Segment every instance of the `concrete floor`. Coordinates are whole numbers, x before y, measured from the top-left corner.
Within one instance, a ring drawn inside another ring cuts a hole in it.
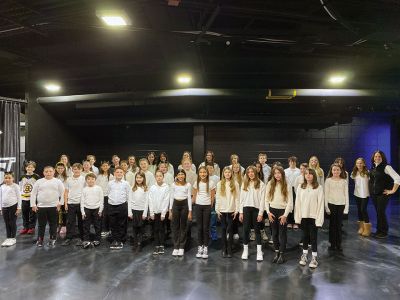
[[[141,253],[134,253],[129,245],[120,251],[110,251],[105,242],[97,249],[84,250],[73,246],[63,247],[58,244],[55,249],[39,249],[34,246],[31,237],[17,237],[17,245],[11,248],[0,248],[0,299],[157,299],[266,299],[400,299],[400,256],[399,205],[391,205],[390,210],[390,237],[385,240],[377,240],[373,238],[360,238],[356,233],[355,210],[352,206],[350,220],[345,222],[344,250],[343,254],[332,254],[328,252],[327,232],[319,232],[319,246],[320,266],[315,270],[299,266],[298,261],[302,251],[296,245],[300,238],[302,231],[289,231],[287,262],[281,266],[270,263],[274,253],[266,246],[264,253],[264,262],[259,263],[255,261],[255,245],[251,245],[251,255],[249,261],[240,260],[241,250],[238,244],[233,259],[223,259],[220,255],[220,241],[211,243],[209,260],[195,259],[196,248],[195,241],[191,250],[182,258],[171,257],[171,247],[167,247],[165,256],[153,257],[151,253],[153,249],[151,245],[146,246]],[[4,221],[0,221],[0,236],[4,238]],[[369,207],[372,217],[373,208]]]

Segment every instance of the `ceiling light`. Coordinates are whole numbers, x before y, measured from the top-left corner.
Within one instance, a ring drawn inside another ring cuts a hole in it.
[[[179,75],[178,75],[176,79],[179,84],[182,85],[187,85],[191,83],[192,79],[192,77],[190,75],[186,74],[181,74]]]
[[[105,24],[106,23],[109,26],[126,26],[127,24],[126,20],[123,17],[119,16],[101,16],[101,18]]]
[[[346,79],[346,76],[338,75],[334,76],[332,76],[329,78],[329,82],[332,84],[339,84],[343,83]]]
[[[105,24],[111,27],[121,27],[129,25],[131,25],[131,23],[130,19],[124,10],[118,9],[99,9],[97,10],[96,11],[96,16],[102,20]]]
[[[44,85],[44,87],[47,91],[52,92],[56,92],[60,91],[61,87],[59,84],[53,83],[48,83]]]

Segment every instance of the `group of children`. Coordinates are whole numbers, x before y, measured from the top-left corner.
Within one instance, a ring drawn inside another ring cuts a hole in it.
[[[209,240],[217,237],[216,229],[217,219],[221,221],[222,257],[232,258],[233,239],[237,236],[238,221],[243,223],[243,260],[248,260],[250,240],[255,239],[257,247],[256,261],[263,261],[262,240],[265,233],[265,221],[269,221],[275,253],[272,263],[284,263],[287,240],[287,228],[302,229],[302,241],[303,251],[299,263],[305,266],[308,262],[308,249],[311,244],[312,255],[309,267],[314,268],[318,267],[317,248],[317,229],[323,226],[325,214],[329,216],[329,234],[330,250],[342,251],[342,220],[349,210],[349,177],[342,158],[337,158],[331,166],[326,179],[316,156],[312,156],[307,163],[303,163],[297,169],[297,157],[288,158],[289,167],[285,169],[277,161],[271,167],[266,164],[267,154],[260,153],[256,162],[245,169],[239,164],[239,155],[231,154],[231,165],[224,167],[221,173],[212,151],[207,151],[204,161],[196,168],[192,161],[190,152],[185,151],[176,173],[165,152],[161,153],[157,162],[155,152],[150,152],[146,158],[140,158],[138,167],[134,155],[123,161],[115,154],[112,158],[112,164],[103,161],[99,168],[95,167],[95,157],[89,154],[83,164],[75,163],[71,166],[67,155],[62,155],[55,167],[45,166],[42,179],[35,173],[36,163],[30,160],[26,165],[26,174],[22,176],[18,186],[14,181],[13,173],[6,173],[0,189],[0,207],[6,225],[7,237],[2,246],[13,246],[16,242],[16,219],[22,208],[23,226],[19,234],[34,234],[37,218],[38,222],[37,246],[42,247],[47,223],[49,227],[49,247],[55,247],[57,234],[67,233],[62,245],[68,246],[77,238],[77,245],[87,248],[100,245],[101,238],[109,237],[111,249],[121,249],[127,239],[128,219],[132,221],[134,247],[140,249],[144,233],[144,224],[151,222],[154,241],[154,255],[163,254],[167,227],[171,226],[173,239],[173,256],[183,256],[194,208],[197,227],[197,258],[207,259]],[[375,151],[371,160],[372,168],[368,171],[364,158],[357,158],[350,176],[355,182],[354,195],[357,203],[359,223],[359,234],[367,238],[371,233],[371,225],[367,211],[368,199],[370,195],[377,211],[377,238],[387,237],[388,227],[385,212],[389,196],[396,191],[400,183],[400,177],[387,162],[383,152]],[[95,235],[89,230],[93,224]]]

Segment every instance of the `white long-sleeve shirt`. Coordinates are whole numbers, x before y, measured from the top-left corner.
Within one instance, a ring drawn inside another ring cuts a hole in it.
[[[258,209],[260,209],[260,205],[261,206],[265,196],[265,184],[261,181],[260,180],[260,185],[258,189],[254,189],[254,183],[250,182],[246,192],[244,189],[244,184],[242,184],[242,186],[240,190],[240,198],[239,212],[243,214],[243,208],[246,207],[254,207]]]
[[[130,187],[127,181],[123,180],[118,180],[114,179],[108,183],[108,203],[111,205],[119,205],[128,202]]]
[[[355,184],[354,192],[354,196],[361,198],[366,198],[370,196],[369,189],[369,179],[368,175],[363,176],[362,177],[358,171],[356,175],[356,176],[351,175],[351,178],[354,180]]]
[[[313,189],[312,186],[308,186],[304,189],[298,186],[296,192],[296,197],[294,213],[295,223],[300,225],[303,218],[310,218],[315,219],[315,225],[318,227],[322,227],[324,220],[324,191],[321,185],[318,185],[317,189]]]
[[[305,175],[301,174],[300,175],[296,177],[294,185],[295,189],[296,191],[298,187],[298,186],[302,184],[304,181],[304,176]]]
[[[100,186],[102,188],[104,197],[105,196],[108,196],[108,183],[114,179],[114,177],[111,173],[109,176],[109,177],[106,175],[99,174],[96,179],[96,185]]]
[[[143,211],[145,211],[148,206],[148,191],[143,191],[145,190],[141,187],[137,187],[137,188],[134,192],[131,188],[129,193],[128,210],[128,216],[132,216],[132,210]],[[146,215],[143,214],[146,218],[147,214],[146,212]]]
[[[286,176],[287,182],[290,186],[295,188],[296,190],[295,182],[297,178],[301,173],[299,168],[288,168],[284,170]]]
[[[234,194],[231,193],[230,183],[229,181],[225,183],[225,194],[223,197],[221,193],[222,189],[221,185],[221,181],[220,180],[217,184],[216,195],[216,200],[215,211],[218,213],[231,213],[235,212],[237,213],[239,212],[240,200],[239,201],[240,195],[240,188],[238,183],[234,181],[236,193]]]
[[[394,183],[400,185],[400,176],[390,165],[386,165],[384,171],[384,173],[388,175],[393,179]],[[377,164],[374,165],[378,166]]]
[[[154,216],[154,214],[160,214],[161,212],[161,217],[165,217],[165,215],[169,207],[170,194],[170,190],[169,186],[165,183],[164,182],[161,186],[157,184],[150,187],[148,194],[148,207],[146,207],[144,213],[143,213],[146,217],[148,209],[150,212],[150,216]]]
[[[192,191],[192,187],[190,183],[186,183],[185,185],[179,185],[175,183],[173,183],[170,187],[170,201],[169,208],[172,209],[174,200],[179,200],[184,201],[182,200],[187,200],[188,206],[188,210],[192,212],[192,196],[191,198]]]
[[[35,206],[40,207],[55,207],[59,205],[63,204],[64,201],[60,202],[64,194],[64,186],[60,179],[54,178],[50,179],[42,178],[35,182],[31,195],[30,203],[31,207]]]
[[[79,204],[81,203],[82,195],[83,188],[85,187],[85,178],[82,176],[77,177],[71,176],[73,177],[68,177],[65,184],[65,189],[68,193],[68,204]]]
[[[17,183],[13,183],[10,185],[4,184],[0,186],[0,209],[10,207],[16,204],[17,204],[17,209],[21,209],[21,201],[19,185],[15,184]]]
[[[104,202],[104,197],[102,188],[100,186],[94,185],[93,187],[85,186],[87,187],[83,188],[82,194],[81,207],[81,214],[85,214],[84,208],[92,209],[96,209],[99,208],[99,212],[100,214],[103,210]]]
[[[348,183],[346,179],[339,178],[339,180],[335,180],[331,177],[326,179],[324,191],[325,191],[325,208],[327,212],[329,212],[328,203],[336,205],[345,205],[344,214],[348,214],[349,208],[349,202]]]
[[[262,215],[264,208],[269,214],[270,212],[270,208],[279,209],[285,209],[284,216],[287,217],[289,213],[293,211],[293,196],[292,187],[288,185],[287,186],[287,198],[286,200],[281,190],[281,183],[277,183],[273,197],[273,199],[270,199],[269,194],[269,192],[271,188],[271,180],[267,185],[265,191],[265,201],[261,204],[265,205],[260,208],[259,215]]]

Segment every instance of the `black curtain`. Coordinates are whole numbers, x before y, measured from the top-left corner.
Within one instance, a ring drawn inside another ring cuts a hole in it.
[[[4,171],[12,171],[14,174],[16,183],[19,179],[20,161],[20,121],[21,103],[7,100],[2,100],[0,97],[0,132],[1,130],[0,139],[0,183],[3,183]]]

